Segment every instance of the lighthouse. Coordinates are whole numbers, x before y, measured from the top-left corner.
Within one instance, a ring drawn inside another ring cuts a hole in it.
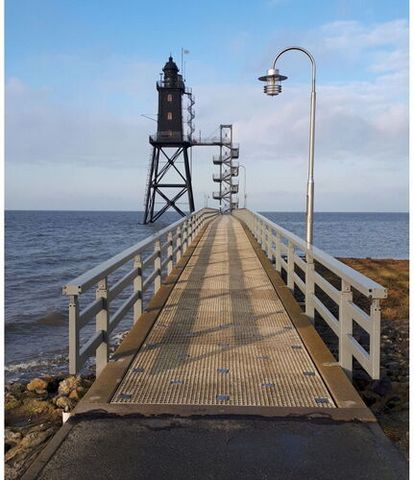
[[[158,98],[158,123],[157,140],[162,142],[173,143],[174,141],[183,142],[183,125],[182,100],[185,90],[185,85],[181,75],[179,74],[179,70],[172,57],[170,56],[163,69],[163,79],[157,82]]]
[[[191,138],[183,132],[183,95],[192,95],[186,91],[185,83],[173,58],[170,56],[156,85],[158,93],[158,109],[157,130],[156,134],[150,136],[150,143],[152,147],[151,163],[147,183],[145,201],[144,223],[153,223],[166,211],[171,208],[183,216],[187,215],[180,204],[187,199],[189,213],[195,211],[188,151],[191,147]]]

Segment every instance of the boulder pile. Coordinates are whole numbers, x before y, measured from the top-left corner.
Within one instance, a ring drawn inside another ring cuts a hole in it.
[[[49,377],[35,378],[28,383],[13,383],[5,385],[5,479],[12,480],[19,478],[52,436],[62,425],[62,412],[70,412],[85,394],[94,381],[94,375],[87,376]]]

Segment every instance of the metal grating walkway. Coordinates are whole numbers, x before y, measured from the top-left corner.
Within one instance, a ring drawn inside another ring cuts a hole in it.
[[[233,216],[221,216],[208,227],[166,303],[147,339],[136,355],[130,368],[118,388],[111,402],[129,404],[212,405],[335,408],[335,404],[263,268],[240,223]]]

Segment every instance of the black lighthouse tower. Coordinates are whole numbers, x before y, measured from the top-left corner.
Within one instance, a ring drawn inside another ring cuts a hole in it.
[[[164,67],[161,79],[157,82],[158,98],[158,126],[156,135],[149,136],[152,147],[151,163],[147,182],[144,219],[145,224],[154,222],[171,207],[183,216],[187,215],[178,205],[179,200],[184,201],[187,195],[189,212],[194,212],[194,204],[188,150],[191,146],[191,138],[183,132],[183,110],[182,105],[183,95],[187,94],[182,76],[171,55]]]

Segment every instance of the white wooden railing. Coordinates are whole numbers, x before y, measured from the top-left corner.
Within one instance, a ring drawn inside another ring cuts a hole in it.
[[[74,279],[63,287],[63,293],[69,297],[69,372],[76,375],[90,357],[96,356],[96,375],[100,373],[107,363],[109,356],[109,347],[111,334],[125,316],[132,310],[134,323],[138,320],[144,309],[144,293],[149,292],[155,294],[161,286],[163,280],[172,270],[174,266],[181,258],[196,235],[205,224],[217,215],[217,210],[204,208],[174,223]],[[94,317],[96,321],[96,332],[81,346],[81,331]],[[95,299],[81,310],[80,305],[80,297],[94,287],[96,288]],[[111,315],[109,306],[116,300],[120,301],[120,296],[128,287],[132,292]],[[108,276],[118,274],[131,264],[129,271],[112,285]]]
[[[286,271],[286,284],[294,292],[295,285],[303,294],[305,299],[305,313],[313,323],[316,311],[338,337],[338,362],[348,374],[352,374],[352,365],[354,357],[370,376],[374,379],[378,379],[380,375],[380,331],[381,319],[380,300],[387,297],[387,289],[358,272],[326,253],[312,245],[308,245],[303,239],[274,223],[263,216],[246,209],[242,209],[233,211],[233,215],[245,223],[275,267],[278,272]],[[315,261],[340,278],[341,285],[340,291],[328,279],[315,271]],[[315,293],[315,286],[319,287],[338,307],[338,316],[334,315]],[[353,331],[353,322],[357,323],[369,336],[369,345],[368,350],[359,343]],[[360,292],[367,300],[370,306],[368,314],[353,302],[353,291]],[[299,276],[298,269],[303,273]]]

